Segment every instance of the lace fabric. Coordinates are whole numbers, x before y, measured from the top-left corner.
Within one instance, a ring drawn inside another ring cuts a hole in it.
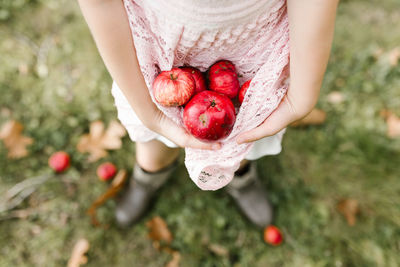
[[[251,0],[247,1],[221,0],[216,8],[211,8],[213,0],[193,0],[189,1],[165,0],[138,1],[123,0],[127,12],[139,64],[153,101],[163,113],[179,125],[183,126],[182,109],[175,107],[166,108],[160,105],[154,99],[152,88],[153,81],[160,71],[186,65],[194,66],[204,71],[215,62],[221,59],[231,60],[236,66],[241,84],[250,79],[252,81],[242,104],[238,110],[236,121],[231,134],[222,141],[223,147],[218,151],[209,151],[186,148],[185,164],[191,178],[200,189],[207,190],[218,190],[230,182],[241,161],[249,151],[253,144],[238,145],[235,140],[239,133],[254,128],[264,121],[277,107],[287,91],[289,70],[289,31],[285,0]],[[135,131],[129,135],[133,141],[145,142],[154,138],[158,135],[142,125],[135,125]]]

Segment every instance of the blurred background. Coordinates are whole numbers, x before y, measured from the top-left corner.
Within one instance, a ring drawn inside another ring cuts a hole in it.
[[[125,136],[119,149],[111,150],[106,156],[90,162],[87,153],[78,152],[77,145],[82,136],[88,133],[91,122],[100,121],[107,127],[117,117],[110,90],[111,80],[104,67],[76,2],[68,0],[0,0],[0,241],[0,266],[66,266],[78,240],[85,240],[87,262],[85,266],[166,266],[216,266],[400,266],[400,2],[396,0],[342,0],[339,6],[333,50],[317,107],[327,117],[314,125],[289,128],[284,138],[282,154],[260,159],[259,171],[276,211],[275,224],[283,231],[284,241],[280,246],[272,247],[264,242],[262,232],[248,223],[223,191],[202,192],[190,180],[183,165],[161,191],[152,211],[135,227],[125,230],[118,229],[113,222],[114,200],[107,201],[97,209],[98,226],[94,225],[87,213],[92,203],[113,185],[97,179],[96,168],[105,161],[111,161],[120,169],[131,171],[134,160],[134,144]],[[160,250],[149,236],[148,222],[157,215],[165,221],[173,237],[168,250]],[[65,173],[55,175],[46,163],[50,155],[60,149],[71,155],[71,166]]]

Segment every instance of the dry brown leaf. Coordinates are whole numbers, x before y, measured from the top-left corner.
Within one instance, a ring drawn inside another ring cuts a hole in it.
[[[396,67],[398,63],[400,58],[400,47],[397,47],[395,48],[390,51],[389,50],[388,58],[389,56],[389,61],[390,65],[394,67],[395,65]]]
[[[28,74],[29,70],[28,64],[23,62],[18,65],[18,70],[21,75],[25,75]]]
[[[343,102],[344,100],[344,98],[343,93],[342,93],[338,91],[334,91],[330,93],[327,96],[327,101],[332,104],[339,104]]]
[[[0,130],[0,140],[3,140],[5,146],[8,150],[8,158],[20,158],[28,155],[27,146],[33,143],[33,139],[22,135],[23,125],[15,120],[9,120],[4,124]]]
[[[89,134],[82,135],[77,145],[78,151],[82,153],[88,152],[90,154],[88,160],[90,162],[94,162],[103,157],[107,155],[107,150],[112,150],[119,149],[122,145],[121,139],[126,133],[125,128],[119,123],[113,120],[105,131],[104,128],[104,123],[100,121],[95,121],[90,124],[90,129]]]
[[[346,219],[348,224],[351,226],[355,225],[356,220],[356,216],[359,212],[359,204],[357,200],[353,199],[343,199],[337,203],[337,209]]]
[[[127,178],[127,174],[126,170],[122,169],[116,175],[107,191],[98,197],[91,205],[87,212],[87,213],[91,218],[92,224],[96,226],[100,225],[99,221],[97,219],[96,213],[97,209],[103,205],[107,200],[115,196],[122,188]]]
[[[84,254],[89,250],[90,246],[90,245],[87,239],[83,238],[80,238],[76,243],[74,247],[70,258],[68,262],[68,267],[78,267],[83,264],[87,264],[87,258]]]
[[[374,50],[372,54],[375,59],[378,59],[383,55],[384,51],[382,48],[378,48]]]
[[[210,244],[208,247],[210,251],[214,253],[219,256],[228,256],[229,254],[229,253],[228,249],[220,245],[216,244]]]
[[[400,136],[400,117],[396,116],[396,114],[395,114],[389,110],[382,110],[380,114],[386,121],[387,125],[387,136],[391,138],[395,138]]]
[[[11,116],[12,113],[11,110],[5,107],[1,107],[3,108],[0,108],[0,116],[4,117],[8,117]]]
[[[171,243],[173,239],[172,234],[168,228],[168,227],[165,221],[159,216],[155,216],[145,224],[147,226],[149,230],[149,235],[148,233],[149,238],[153,240],[153,245],[157,248],[161,247],[160,246],[160,242],[164,242],[168,244],[170,244]]]
[[[179,252],[177,251],[172,251],[172,259],[167,263],[165,267],[179,267],[179,265],[181,257]]]
[[[292,123],[291,126],[295,127],[311,125],[319,125],[324,123],[326,119],[326,112],[325,112],[322,110],[314,108],[309,114],[303,118],[297,121]]]
[[[172,255],[172,259],[167,263],[165,267],[178,267],[180,262],[181,257],[179,252],[173,249],[169,246],[173,239],[172,233],[170,231],[165,221],[159,216],[155,216],[150,220],[145,223],[149,231],[148,236],[153,242],[153,247],[159,250],[159,251],[163,251],[168,253]]]

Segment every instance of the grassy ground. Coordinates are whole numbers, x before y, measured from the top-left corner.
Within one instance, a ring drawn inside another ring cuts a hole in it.
[[[162,191],[151,213],[137,226],[126,231],[118,230],[113,223],[114,202],[109,202],[99,212],[101,220],[111,224],[109,229],[94,228],[85,213],[91,202],[107,188],[95,178],[95,164],[89,164],[75,149],[78,137],[87,131],[89,122],[98,119],[107,122],[117,117],[110,92],[110,80],[104,68],[75,2],[64,0],[28,1],[0,2],[0,19],[9,17],[0,24],[0,125],[12,117],[25,125],[25,133],[35,139],[28,157],[18,160],[7,160],[5,147],[0,143],[0,194],[16,183],[30,177],[48,172],[47,159],[52,152],[63,149],[73,155],[73,166],[64,178],[56,177],[35,192],[20,208],[32,208],[35,212],[26,219],[0,220],[0,266],[65,266],[75,242],[81,237],[87,238],[91,244],[87,266],[163,266],[169,259],[168,255],[157,252],[147,238],[147,231],[144,222],[153,216],[160,215],[166,220],[174,235],[173,248],[179,250],[182,257],[181,266],[400,266],[400,151],[400,140],[386,138],[386,124],[379,114],[382,109],[388,108],[400,115],[400,69],[389,65],[384,54],[400,44],[400,5],[397,0],[372,1],[354,0],[341,2],[339,10],[335,40],[331,59],[318,106],[329,114],[326,123],[322,126],[288,130],[284,140],[284,150],[280,155],[260,160],[260,173],[270,192],[270,198],[276,209],[276,223],[285,233],[285,244],[274,248],[263,243],[261,233],[246,222],[237,211],[232,202],[222,191],[202,192],[189,180],[183,166],[177,171],[175,177]],[[360,213],[354,226],[350,227],[336,209],[338,201],[344,198],[356,199],[360,205]],[[122,168],[132,169],[134,145],[125,137],[123,149],[110,153],[108,158]],[[330,104],[327,95],[333,91],[340,91],[345,98],[341,104]],[[230,251],[227,256],[216,255],[208,249],[209,244],[217,244]],[[384,53],[378,60],[373,56],[380,47]],[[18,8],[14,6],[25,2],[25,6]]]

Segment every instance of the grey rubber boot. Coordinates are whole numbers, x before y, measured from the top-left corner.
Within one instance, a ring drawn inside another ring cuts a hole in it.
[[[154,173],[147,173],[136,164],[134,167],[133,173],[128,187],[121,198],[117,203],[115,214],[117,224],[121,227],[126,227],[135,223],[143,217],[148,208],[150,203],[156,192],[167,180],[176,169],[178,165],[178,159],[175,162],[161,171]]]
[[[268,226],[272,222],[273,214],[272,208],[267,198],[267,193],[260,181],[257,172],[257,167],[255,162],[250,162],[249,170],[241,176],[235,176],[233,180],[226,186],[226,190],[236,203],[242,212],[252,223],[261,228]]]

